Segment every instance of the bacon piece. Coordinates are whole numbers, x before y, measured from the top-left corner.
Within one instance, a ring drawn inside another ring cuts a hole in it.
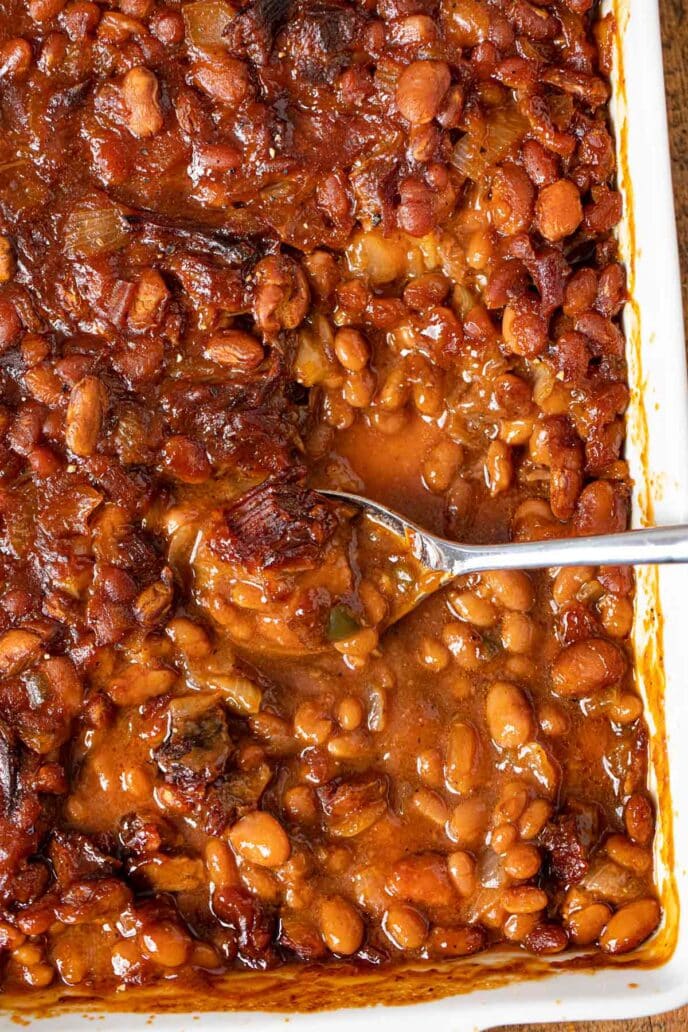
[[[213,549],[223,560],[238,563],[251,569],[270,568],[306,569],[314,566],[337,528],[338,520],[334,507],[315,492],[303,485],[303,473],[297,469],[268,479],[244,495],[225,511],[223,524],[212,542]]]

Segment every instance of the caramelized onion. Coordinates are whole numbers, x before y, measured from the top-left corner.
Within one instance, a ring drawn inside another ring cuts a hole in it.
[[[236,14],[231,6],[221,0],[199,0],[193,3],[184,5],[182,11],[186,27],[186,35],[193,44],[200,47],[217,46],[224,44],[223,33]]]
[[[128,226],[119,209],[112,206],[105,207],[83,208],[73,210],[67,217],[64,224],[64,239],[66,251],[73,255],[91,255],[116,250],[123,246],[127,238]]]

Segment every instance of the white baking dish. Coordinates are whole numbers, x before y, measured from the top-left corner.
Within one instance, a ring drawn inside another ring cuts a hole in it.
[[[270,1032],[287,1026],[298,1032],[325,1032],[355,1025],[357,1032],[415,1029],[419,1023],[440,1025],[451,1032],[468,1032],[506,1023],[625,1018],[668,1010],[688,1002],[688,929],[679,919],[680,908],[688,908],[688,747],[688,693],[683,685],[688,667],[688,635],[684,626],[688,608],[688,569],[679,567],[639,572],[636,631],[641,687],[647,697],[652,736],[653,776],[662,818],[657,850],[660,885],[668,918],[656,942],[615,967],[569,972],[561,958],[555,963],[533,961],[526,979],[500,972],[508,959],[492,954],[472,962],[503,985],[415,1005],[338,1010],[312,1014],[244,1012],[230,1014],[208,1011],[208,1001],[194,1000],[202,1014],[159,1015],[152,1026],[160,1032],[185,1032],[194,1028],[217,1032],[224,1027]],[[688,522],[688,402],[679,273],[665,111],[658,0],[616,0],[620,48],[613,115],[615,120],[627,206],[621,244],[630,270],[634,301],[627,314],[632,392],[627,450],[636,486],[635,522]],[[148,1014],[98,1013],[100,1032],[144,1030],[149,1024]],[[78,1011],[34,1018],[42,1032],[70,1032],[83,1023]],[[364,980],[347,982],[352,1008],[364,1005],[371,986]],[[271,976],[257,976],[255,995],[267,995]],[[0,1015],[0,1029],[17,1028],[8,1013]],[[152,1009],[156,1009],[155,990],[146,997]],[[297,978],[292,988],[294,1001],[299,1001]],[[656,957],[670,958],[650,967]]]

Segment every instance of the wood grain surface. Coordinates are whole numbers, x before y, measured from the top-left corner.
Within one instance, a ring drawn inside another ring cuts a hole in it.
[[[662,19],[667,100],[670,128],[675,197],[682,270],[682,281],[685,311],[688,316],[688,0],[660,0]],[[533,1025],[503,1028],[499,1032],[688,1032],[688,1006],[676,1012],[634,1021],[569,1023],[562,1025]],[[632,0],[636,4],[650,3],[654,0]]]

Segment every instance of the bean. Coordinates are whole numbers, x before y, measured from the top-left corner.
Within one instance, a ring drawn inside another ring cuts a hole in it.
[[[634,723],[641,715],[643,708],[642,701],[640,697],[631,692],[623,692],[611,704],[609,708],[609,714],[612,720],[622,725]]]
[[[595,568],[590,566],[578,566],[561,569],[558,573],[553,584],[552,593],[554,599],[558,606],[562,607],[577,600],[578,593],[581,587],[593,579],[595,575]]]
[[[278,821],[266,811],[253,811],[239,819],[232,827],[229,833],[229,839],[235,851],[243,858],[259,866],[271,868],[279,867],[289,859],[291,848],[288,836]]]
[[[656,899],[646,898],[623,905],[613,916],[599,938],[599,946],[604,952],[615,955],[623,954],[635,949],[655,931],[661,921],[661,911]]]
[[[460,794],[470,792],[475,783],[476,769],[478,764],[479,750],[479,737],[474,727],[466,722],[457,721],[452,724],[449,730],[447,745],[446,759],[444,771],[446,784],[450,791]]]
[[[171,968],[180,967],[186,963],[191,946],[191,939],[177,925],[171,922],[161,922],[152,928],[145,930],[142,936],[143,954],[164,967]]]
[[[413,125],[420,125],[431,121],[438,114],[442,100],[449,87],[451,79],[449,69],[445,62],[437,61],[414,61],[404,69],[397,84],[396,93],[397,106],[402,116]]]
[[[451,659],[451,654],[447,648],[439,641],[429,636],[424,636],[421,641],[419,652],[419,659],[423,666],[434,672],[440,672],[447,667]]]
[[[598,940],[599,936],[611,917],[611,910],[607,905],[598,902],[583,907],[572,912],[568,919],[569,932],[573,943],[582,946],[590,945]]]
[[[565,712],[559,707],[552,703],[543,703],[538,710],[538,720],[540,728],[544,734],[554,737],[562,737],[570,730],[570,722]]]
[[[518,840],[518,830],[513,823],[500,823],[493,829],[490,840],[490,844],[495,853],[502,855],[506,854],[509,850]]]
[[[19,673],[38,659],[42,646],[41,638],[35,633],[19,629],[7,631],[0,636],[0,677],[12,676]]]
[[[421,947],[427,936],[428,927],[427,922],[419,912],[410,906],[402,904],[392,904],[386,912],[383,918],[382,927],[388,937],[397,948],[403,950],[415,950]]]
[[[293,720],[295,733],[297,737],[310,744],[321,745],[326,742],[333,730],[333,722],[323,714],[320,705],[315,702],[303,702],[296,710]]]
[[[462,850],[456,850],[447,856],[447,864],[450,877],[458,892],[465,897],[472,896],[476,888],[476,864],[470,853]]]
[[[540,916],[536,913],[534,914],[512,914],[508,916],[504,922],[502,929],[504,936],[508,941],[517,942],[523,942],[527,936],[531,933],[540,922]]]
[[[531,581],[527,574],[521,571],[503,571],[493,571],[482,574],[481,582],[485,587],[489,597],[497,604],[509,610],[522,612],[526,612],[531,609],[534,603],[534,594]]]
[[[548,240],[554,242],[559,241],[574,233],[582,221],[583,213],[580,195],[576,186],[569,180],[562,179],[542,188],[538,196],[535,208],[537,225],[542,235]]]
[[[439,794],[427,788],[420,788],[414,792],[411,801],[414,808],[420,815],[431,821],[441,827],[444,826],[448,818],[448,809],[446,804]]]
[[[615,862],[639,875],[647,874],[652,865],[652,856],[648,850],[631,842],[625,835],[613,834],[608,837],[605,843],[605,851]]]
[[[619,682],[625,673],[627,662],[622,652],[614,644],[604,639],[594,638],[577,642],[567,647],[560,652],[552,667],[552,678],[554,690],[563,696],[576,698],[587,696]]]
[[[350,327],[344,327],[336,332],[334,339],[334,349],[338,359],[344,368],[353,372],[362,372],[369,362],[370,352],[368,344],[362,333]]]
[[[617,638],[625,638],[630,634],[633,622],[633,603],[627,598],[611,594],[606,594],[599,600],[598,607],[603,628],[610,637]]]
[[[627,834],[632,841],[642,846],[646,846],[651,842],[654,831],[654,815],[652,806],[647,797],[639,794],[634,794],[627,801],[624,811],[624,821]]]
[[[456,616],[480,628],[488,628],[494,626],[498,619],[496,610],[492,603],[482,598],[470,591],[462,591],[460,592],[450,592],[448,598],[450,607]]]
[[[492,497],[508,490],[512,483],[514,471],[510,447],[499,438],[489,443],[485,460],[485,481]]]
[[[243,331],[229,329],[213,335],[208,341],[204,350],[205,356],[210,360],[225,367],[249,371],[258,367],[264,358],[264,349],[258,340],[250,334]]]
[[[438,926],[432,929],[428,944],[430,952],[437,955],[451,957],[468,956],[485,949],[487,945],[487,936],[484,929],[476,925],[460,925],[462,926],[446,927]]]
[[[525,655],[532,651],[535,637],[535,626],[532,620],[525,614],[521,612],[506,612],[502,618],[501,627],[502,644],[507,651],[520,655]]]
[[[352,731],[357,729],[362,723],[364,716],[364,711],[363,706],[360,700],[354,696],[346,696],[340,702],[337,708],[337,718],[340,725],[345,731]]]
[[[164,122],[159,100],[159,85],[155,74],[145,67],[138,66],[129,70],[124,77],[122,85],[122,92],[125,104],[128,110],[128,127],[133,136],[140,138],[147,138],[156,135],[162,128]]]
[[[544,910],[548,902],[547,894],[542,890],[534,886],[523,885],[506,889],[502,894],[501,901],[504,908],[508,913],[529,914]]]
[[[512,846],[508,849],[504,858],[504,868],[508,875],[517,880],[527,880],[535,876],[541,868],[541,857],[539,851],[535,846],[524,843],[520,843]]]
[[[469,798],[458,803],[453,810],[448,823],[448,833],[451,839],[462,847],[473,848],[483,843],[488,820],[488,812],[486,804],[478,798]]]
[[[442,440],[431,449],[423,464],[423,478],[426,485],[430,490],[436,493],[442,493],[448,489],[457,473],[463,459],[463,449],[461,445],[449,440]]]
[[[66,418],[65,438],[68,448],[76,455],[87,458],[95,451],[107,404],[107,393],[101,381],[93,376],[87,376],[74,385],[71,392]]]
[[[499,681],[492,684],[488,692],[486,702],[486,715],[488,727],[494,742],[502,749],[514,749],[526,744],[533,737],[534,725],[531,707],[523,691],[517,686],[508,682]]]
[[[480,668],[482,660],[482,638],[478,633],[464,623],[452,622],[444,626],[442,630],[442,640],[452,654],[454,658],[461,667],[470,671],[476,671]]]
[[[553,809],[552,805],[548,800],[539,798],[532,801],[523,812],[519,821],[519,831],[523,840],[530,840],[536,838],[552,815]]]
[[[553,923],[540,923],[524,937],[524,945],[529,951],[538,955],[552,955],[562,951],[568,946],[568,935],[562,927]]]
[[[358,951],[363,942],[365,931],[364,923],[355,907],[341,896],[335,896],[323,901],[320,907],[319,924],[323,940],[330,951],[337,954],[350,955]]]

